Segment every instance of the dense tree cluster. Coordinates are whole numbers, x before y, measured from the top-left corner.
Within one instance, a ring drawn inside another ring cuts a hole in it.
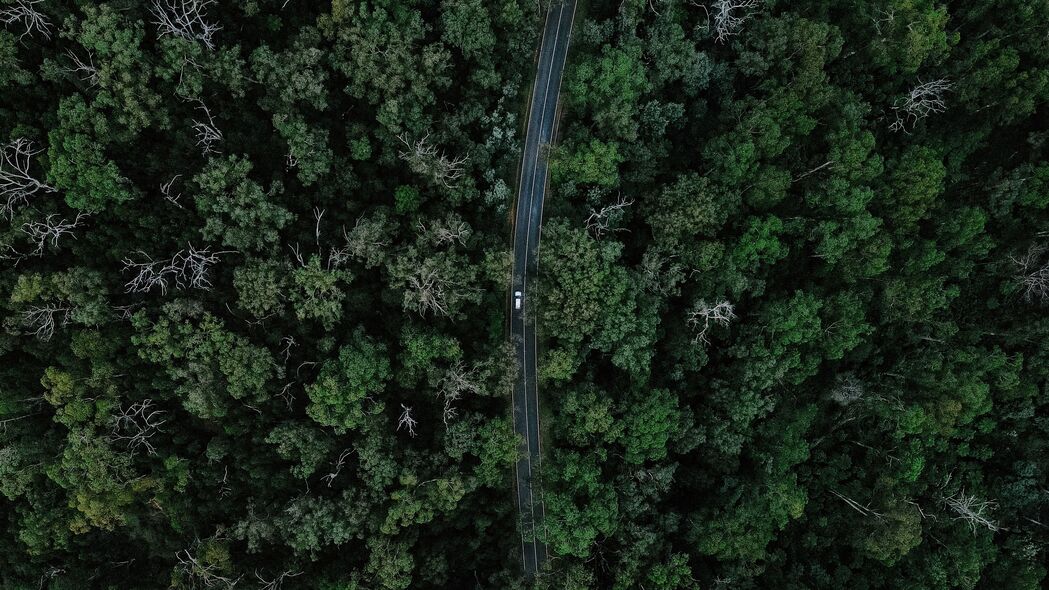
[[[0,586],[13,589],[160,588],[370,589],[512,587],[519,576],[511,477],[517,446],[507,408],[515,368],[504,341],[505,290],[509,275],[509,214],[520,143],[519,121],[532,71],[542,8],[530,0],[338,0],[328,3],[276,0],[165,0],[96,2],[3,0],[0,5],[0,246],[4,267],[0,277]]]
[[[522,587],[512,467],[520,447],[511,425],[509,391],[518,371],[505,332],[514,182],[544,0],[129,1],[0,0],[0,586],[7,588],[234,588],[335,590]],[[527,318],[538,325],[544,420],[541,487],[550,560],[535,585],[554,589],[1036,589],[1046,582],[1049,517],[1049,0],[797,0],[592,0],[580,6],[562,92],[563,114],[543,224],[539,293],[530,293]]]
[[[1049,299],[1049,43],[1047,2],[629,0],[591,3],[578,25],[563,98],[566,106],[543,239],[539,331],[546,337],[541,371],[554,440],[544,440],[548,532],[554,567],[545,584],[558,589],[829,588],[1039,588],[1044,584],[1049,536],[1049,324],[1044,320]]]

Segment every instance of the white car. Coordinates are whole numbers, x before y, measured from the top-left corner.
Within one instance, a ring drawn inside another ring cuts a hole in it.
[[[515,309],[519,311],[522,307],[522,303],[523,295],[521,291],[515,291],[514,295],[515,301]]]

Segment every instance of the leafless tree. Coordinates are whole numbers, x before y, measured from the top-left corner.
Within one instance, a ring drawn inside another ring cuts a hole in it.
[[[57,247],[60,238],[64,235],[68,235],[76,239],[73,231],[84,218],[89,216],[84,213],[78,213],[75,219],[71,222],[64,218],[60,219],[54,214],[49,214],[43,222],[28,222],[22,225],[21,231],[27,235],[36,246],[31,255],[39,256],[43,254],[45,248],[48,243],[53,247]]]
[[[293,407],[295,397],[292,389],[295,384],[294,382],[290,382],[285,384],[281,391],[278,395],[280,397],[285,401],[287,409],[291,411]]]
[[[383,217],[374,217],[366,220],[363,216],[357,219],[353,229],[348,232],[344,231],[344,237],[346,241],[348,254],[364,263],[366,267],[374,267],[381,263],[382,255],[392,242],[390,238],[389,226]]]
[[[118,313],[118,319],[123,321],[130,320],[134,311],[144,305],[140,302],[129,305],[121,306],[114,306],[110,309]]]
[[[207,7],[214,4],[216,0],[153,0],[151,12],[155,18],[154,22],[158,27],[161,36],[170,35],[193,41],[199,41],[210,50],[214,49],[212,37],[221,27],[205,20]]]
[[[56,189],[36,179],[30,172],[30,161],[33,156],[42,152],[42,149],[34,149],[33,142],[23,138],[15,140],[0,148],[0,212],[10,219],[13,215],[16,207],[28,203],[28,199],[39,192],[48,193],[53,193]]]
[[[338,477],[345,465],[346,460],[354,451],[353,449],[347,448],[340,454],[333,466],[333,471],[321,478],[322,480],[327,482],[328,487],[331,487],[333,481]]]
[[[837,497],[847,504],[851,508],[864,516],[873,516],[877,518],[883,518],[884,515],[870,508],[869,503],[864,505],[848,497],[833,490],[830,490],[831,494]]]
[[[0,9],[0,21],[6,25],[20,23],[27,30],[18,38],[20,39],[26,36],[32,37],[34,32],[38,32],[46,39],[50,39],[51,22],[35,7],[44,0],[18,0],[12,5],[7,5]]]
[[[450,158],[444,153],[439,151],[435,145],[429,143],[429,134],[418,140],[412,142],[406,132],[398,137],[407,148],[399,154],[402,159],[408,163],[413,172],[430,178],[434,183],[450,188],[454,188],[455,184],[465,174],[465,164],[469,159],[465,156]]]
[[[255,575],[259,582],[263,584],[258,590],[281,590],[283,582],[286,578],[296,577],[302,574],[302,571],[296,572],[289,570],[283,572],[273,579],[268,581],[256,569]]]
[[[22,313],[22,323],[25,328],[32,329],[35,336],[42,341],[49,341],[53,336],[57,324],[64,325],[68,323],[73,309],[68,307],[63,307],[53,304],[42,306],[33,306]],[[56,317],[61,319],[56,321]]]
[[[239,582],[242,577],[233,578],[221,575],[218,564],[202,562],[194,553],[199,551],[199,540],[191,548],[177,552],[175,556],[178,563],[176,570],[188,578],[199,582],[204,588],[223,588],[227,590],[234,588]]]
[[[728,39],[741,33],[743,26],[761,4],[763,0],[716,0],[711,7],[716,42],[723,43]]]
[[[212,253],[208,247],[199,250],[190,245],[187,250],[178,251],[170,260],[155,261],[144,253],[138,252],[147,259],[143,262],[137,262],[129,258],[123,260],[125,272],[131,271],[135,273],[134,277],[124,285],[127,293],[145,293],[159,287],[162,293],[166,295],[169,284],[173,283],[177,290],[191,289],[210,290],[212,285],[209,279],[209,268],[219,261],[219,255],[229,252],[218,252]]]
[[[41,590],[48,586],[48,582],[61,575],[66,573],[66,570],[55,566],[52,566],[43,572],[40,578],[38,588]]]
[[[217,127],[211,114],[208,108],[201,100],[197,110],[203,110],[207,121],[199,121],[194,119],[193,129],[197,139],[196,145],[200,147],[204,156],[221,153],[214,149],[214,145],[223,140],[223,135]]]
[[[1044,258],[1046,247],[1039,245],[1032,245],[1024,255],[1010,257],[1017,270],[1016,279],[1022,289],[1025,300],[1032,302],[1036,301],[1043,302],[1049,301],[1049,258]]]
[[[415,429],[418,423],[412,414],[412,408],[401,404],[403,411],[398,420],[397,431],[400,431],[402,427],[406,429],[410,436],[414,437],[417,436]]]
[[[612,226],[618,222],[626,208],[633,204],[633,200],[629,200],[620,194],[614,203],[603,207],[599,210],[592,209],[590,214],[586,221],[586,229],[596,238],[601,238],[605,233],[609,232],[624,231],[624,228],[613,228]]]
[[[181,177],[181,174],[177,174],[166,183],[160,184],[160,191],[167,201],[179,208],[183,208],[179,201],[182,196],[180,192],[178,194],[174,194],[173,184]]]
[[[283,336],[280,342],[284,345],[281,351],[285,364],[287,363],[290,357],[292,349],[298,345],[294,337],[290,336]]]
[[[731,303],[725,300],[718,301],[713,306],[700,299],[688,314],[687,322],[696,332],[693,342],[709,344],[708,332],[712,324],[726,326],[735,318],[734,307]]]
[[[896,100],[892,108],[896,119],[890,125],[890,130],[907,132],[911,128],[920,120],[925,118],[932,114],[943,112],[946,108],[944,95],[952,88],[953,84],[944,78],[917,84],[905,97]]]
[[[120,410],[113,418],[112,440],[126,443],[129,452],[133,455],[141,448],[149,455],[155,455],[156,451],[151,441],[152,437],[161,432],[161,426],[167,422],[162,416],[167,412],[155,408],[151,399],[145,399]]]
[[[863,399],[866,393],[865,385],[855,376],[850,374],[840,378],[830,394],[832,400],[844,406]]]
[[[408,278],[408,289],[405,299],[405,307],[413,308],[421,315],[431,312],[437,315],[448,315],[445,292],[445,284],[438,274],[436,270],[419,268],[415,273]]]
[[[67,54],[72,62],[72,66],[64,70],[67,72],[76,76],[82,81],[87,83],[91,86],[98,85],[98,70],[93,61],[93,55],[89,49],[87,53],[87,62],[81,59],[76,53],[71,50],[67,50]]]
[[[458,412],[454,404],[466,394],[477,395],[481,390],[473,369],[468,369],[463,361],[458,361],[448,369],[439,384],[437,395],[443,399],[442,419],[445,426],[456,416]]]
[[[955,520],[964,520],[974,534],[979,526],[994,532],[1001,530],[998,522],[990,518],[988,513],[998,508],[996,502],[982,500],[972,495],[966,495],[964,490],[944,500],[948,507],[956,513]]]
[[[429,228],[422,222],[418,222],[418,230],[431,241],[434,245],[439,246],[449,245],[457,243],[464,247],[466,242],[472,233],[472,231],[469,225],[456,216],[449,216],[443,220],[435,222]]]

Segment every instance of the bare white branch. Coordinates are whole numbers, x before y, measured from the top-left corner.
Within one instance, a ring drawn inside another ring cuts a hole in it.
[[[344,236],[347,246],[346,253],[364,263],[366,267],[374,267],[380,264],[384,254],[392,242],[390,238],[390,229],[384,218],[376,217],[366,219],[362,216],[357,220],[353,229],[348,232],[344,231]]]
[[[955,519],[964,521],[970,528],[974,535],[978,527],[985,528],[993,532],[1000,530],[998,522],[990,518],[988,513],[998,508],[996,502],[982,500],[972,495],[968,495],[962,490],[955,495],[944,500],[948,507],[956,513]]]
[[[890,130],[908,132],[918,121],[927,117],[932,114],[941,113],[946,109],[944,94],[952,89],[953,84],[944,77],[933,81],[919,84],[915,87],[904,97],[896,100],[892,108],[896,119],[890,125]]]
[[[830,490],[831,494],[837,497],[847,504],[851,508],[864,516],[874,516],[877,518],[883,518],[883,514],[871,509],[869,503],[866,506],[856,501],[833,490]]]
[[[322,481],[326,481],[328,486],[331,487],[333,481],[338,477],[345,465],[346,460],[355,450],[348,448],[342,451],[342,452],[334,464],[332,472],[322,477]]]
[[[283,572],[273,579],[268,581],[256,569],[255,576],[263,585],[259,587],[259,590],[281,590],[283,582],[286,578],[296,577],[304,573],[303,571],[295,572],[288,570]]]
[[[599,211],[592,209],[590,214],[586,221],[586,229],[590,232],[593,237],[598,239],[610,231],[615,232],[626,230],[623,228],[615,228],[612,226],[620,221],[626,208],[633,204],[633,200],[629,200],[620,194],[617,198],[616,202],[602,207]]]
[[[87,63],[83,60],[75,53],[71,50],[67,50],[67,54],[73,63],[72,67],[66,68],[64,71],[76,76],[83,82],[87,82],[90,86],[94,86],[98,84],[98,71],[93,61],[93,55],[89,49],[87,53]]]
[[[155,455],[156,451],[150,439],[158,433],[162,432],[161,426],[167,422],[163,417],[166,412],[154,408],[152,399],[147,399],[134,403],[126,408],[122,408],[119,413],[113,416],[112,440],[126,443],[129,452],[133,455],[141,448],[145,450],[148,455]]]
[[[222,28],[205,20],[207,7],[215,3],[215,0],[153,0],[151,12],[155,18],[154,22],[158,27],[160,36],[170,35],[183,38],[192,41],[199,41],[211,51],[215,48],[211,37]]]
[[[201,148],[203,156],[222,153],[214,149],[214,145],[223,140],[223,134],[217,127],[209,110],[203,102],[199,100],[200,104],[196,109],[204,111],[207,121],[199,121],[194,119],[193,129],[197,139],[196,145]]]
[[[15,4],[0,8],[0,21],[6,25],[17,23],[21,24],[26,30],[18,39],[27,36],[33,37],[34,31],[39,33],[46,39],[50,39],[51,24],[45,16],[36,9],[36,5],[42,3],[44,0],[17,0]]]
[[[27,235],[36,247],[29,255],[41,256],[48,243],[57,248],[59,240],[64,234],[76,239],[73,231],[84,218],[89,216],[84,213],[78,213],[75,219],[71,222],[64,218],[60,219],[54,214],[49,214],[43,222],[28,222],[22,225],[21,231]]]
[[[125,272],[132,271],[136,275],[124,285],[127,293],[147,293],[158,287],[162,293],[166,295],[169,284],[173,283],[177,290],[191,289],[210,290],[212,285],[209,279],[209,268],[219,261],[219,255],[230,252],[218,252],[212,253],[208,247],[198,250],[190,244],[187,250],[178,251],[170,260],[156,261],[144,253],[139,253],[147,259],[143,262],[136,262],[129,258],[123,260]]]
[[[205,563],[190,551],[198,552],[199,541],[193,548],[180,551],[175,554],[178,564],[175,569],[188,578],[198,581],[205,588],[222,588],[229,590],[235,587],[242,577],[232,578],[221,575],[219,565],[214,563]]]
[[[449,422],[459,413],[454,404],[465,394],[480,394],[481,388],[472,369],[468,369],[462,361],[458,361],[447,370],[439,385],[438,396],[442,397],[444,405],[442,413],[442,420],[447,428]]]
[[[832,400],[844,406],[847,406],[852,403],[861,400],[865,397],[866,391],[865,385],[855,376],[850,374],[840,378],[830,394]]]
[[[692,343],[700,343],[709,344],[708,332],[712,324],[725,327],[735,318],[734,307],[731,303],[725,300],[718,301],[713,306],[704,301],[700,300],[687,315],[687,324],[697,332]]]
[[[418,229],[420,233],[427,237],[430,242],[436,246],[451,245],[457,243],[462,246],[465,246],[466,242],[472,234],[472,230],[469,225],[456,216],[450,216],[446,218],[433,223],[429,228],[422,222],[418,222]]]
[[[414,142],[410,140],[408,134],[404,133],[398,137],[407,148],[398,155],[408,163],[413,172],[430,178],[434,183],[449,188],[454,188],[455,184],[465,174],[465,164],[469,158],[465,156],[450,158],[444,153],[439,151],[436,146],[428,142],[429,134]]]
[[[183,208],[179,201],[182,195],[181,192],[175,195],[173,185],[181,176],[181,174],[177,174],[166,183],[160,185],[160,191],[167,201],[179,208]]]
[[[419,268],[416,272],[408,278],[408,289],[405,300],[405,307],[414,308],[421,316],[431,312],[437,315],[448,316],[448,311],[446,306],[445,283],[434,269]]]
[[[44,306],[34,306],[21,313],[23,326],[33,330],[36,337],[44,342],[48,341],[53,337],[56,325],[56,316],[60,316],[60,325],[68,324],[70,315],[73,309],[68,307],[62,307],[52,304]]]
[[[711,7],[713,15],[715,38],[716,42],[723,43],[728,39],[741,33],[743,26],[761,4],[763,0],[716,0]]]
[[[401,404],[403,411],[398,420],[397,431],[400,431],[402,427],[406,429],[410,436],[414,437],[417,436],[415,429],[418,423],[416,419],[412,416],[412,408]]]
[[[33,142],[23,138],[15,140],[0,148],[0,210],[9,220],[13,215],[16,207],[27,204],[30,198],[39,192],[48,193],[53,193],[56,189],[36,179],[30,172],[30,161],[33,156],[42,152],[42,149],[34,149]]]
[[[1049,301],[1049,258],[1045,258],[1046,248],[1040,245],[1032,245],[1024,255],[1011,257],[1011,260],[1017,269],[1016,280],[1022,288],[1025,300],[1032,302],[1044,302]]]

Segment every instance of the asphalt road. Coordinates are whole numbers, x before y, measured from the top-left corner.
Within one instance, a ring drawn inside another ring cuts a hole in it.
[[[510,334],[521,371],[513,389],[513,418],[515,430],[522,438],[520,455],[515,467],[517,502],[520,514],[522,559],[525,574],[530,577],[540,570],[547,556],[544,522],[545,514],[540,477],[541,455],[539,403],[536,382],[536,355],[535,310],[531,308],[529,285],[534,285],[537,272],[542,211],[549,169],[541,148],[554,140],[559,92],[574,19],[576,0],[566,0],[553,4],[547,15],[540,49],[536,79],[529,107],[525,144],[522,159],[515,224],[512,286],[510,294]],[[517,309],[516,292],[521,292],[521,307]]]

